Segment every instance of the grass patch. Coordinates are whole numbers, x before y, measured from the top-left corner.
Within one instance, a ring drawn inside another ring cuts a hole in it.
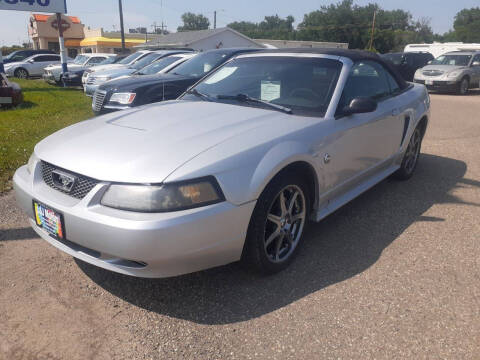
[[[47,136],[60,129],[72,124],[92,117],[93,113],[91,109],[91,99],[85,96],[82,91],[49,85],[42,80],[26,80],[14,79],[22,88],[24,96],[24,103],[16,108],[0,110],[0,193],[9,190],[11,186],[11,179],[15,170],[27,161],[33,150],[35,144]]]

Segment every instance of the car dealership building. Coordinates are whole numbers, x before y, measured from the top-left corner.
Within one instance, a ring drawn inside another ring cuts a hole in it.
[[[121,52],[121,38],[119,32],[105,32],[102,28],[98,29],[91,29],[82,24],[78,17],[61,15],[61,23],[64,33],[65,45],[69,57],[74,57],[80,53],[117,53]],[[58,24],[55,14],[32,14],[29,20],[28,27],[29,35],[32,41],[34,49],[47,49],[59,52],[58,31]],[[128,50],[136,45],[144,43],[146,39],[144,34],[125,34],[125,44]]]

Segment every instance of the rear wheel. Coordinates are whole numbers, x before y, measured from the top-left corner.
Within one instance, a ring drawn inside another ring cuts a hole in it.
[[[420,152],[422,139],[422,135],[419,126],[414,131],[411,137],[402,161],[401,166],[395,173],[394,175],[397,179],[402,180],[407,180],[412,176],[417,165]]]
[[[14,76],[21,79],[27,79],[29,76],[29,74],[27,70],[23,68],[18,68],[20,69],[16,69],[14,73]]]
[[[466,77],[464,77],[461,81],[458,87],[458,94],[463,95],[467,94],[469,87],[469,79]]]
[[[250,222],[242,260],[246,264],[251,265],[261,272],[266,274],[281,271],[289,265],[298,251],[302,238],[308,214],[309,202],[308,188],[304,182],[292,173],[286,173],[274,179],[264,191],[258,200]]]

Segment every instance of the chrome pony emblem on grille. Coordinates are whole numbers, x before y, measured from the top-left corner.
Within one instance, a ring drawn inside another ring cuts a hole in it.
[[[53,170],[52,172],[52,176],[53,184],[58,188],[64,191],[69,192],[71,191],[76,181],[76,177],[70,174],[68,174],[59,170]]]

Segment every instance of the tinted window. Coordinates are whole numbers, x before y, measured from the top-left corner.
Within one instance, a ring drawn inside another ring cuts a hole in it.
[[[150,53],[134,63],[130,67],[138,70],[150,64],[154,61],[161,57],[163,55],[156,53]]]
[[[318,116],[322,116],[327,109],[342,66],[338,60],[315,58],[270,56],[240,58],[226,64],[209,76],[194,88],[198,91],[208,95],[215,101],[221,101],[239,105],[252,106],[252,103],[218,99],[224,96],[236,96],[240,94],[290,108],[294,113]],[[187,95],[187,98],[194,98],[193,95]]]
[[[388,71],[385,71],[386,76],[388,84],[389,84],[390,92],[393,94],[395,94],[401,91],[401,89],[398,83]]]
[[[480,54],[476,54],[478,55],[475,55],[472,61],[472,63],[475,62],[480,62]]]
[[[227,52],[213,51],[215,52],[208,52],[200,54],[180,65],[174,70],[174,74],[189,76],[199,77],[204,75],[225,61],[230,57],[231,53]]]
[[[355,63],[352,68],[344,88],[337,110],[342,109],[349,104],[354,98],[361,97],[366,97],[378,100],[390,95],[390,87],[387,78],[387,72],[382,65],[372,61],[363,61]]]
[[[129,64],[138,58],[145,55],[145,53],[139,52],[131,54],[130,55],[124,58],[120,61],[117,63],[122,64]]]
[[[393,64],[398,65],[402,64],[403,60],[403,54],[401,53],[388,53],[390,54],[386,54],[382,55],[383,58],[387,60],[392,62]]]
[[[81,65],[85,63],[88,59],[88,57],[84,55],[79,55],[74,59],[73,63],[79,65]]]
[[[136,72],[136,74],[145,75],[157,74],[159,72],[168,66],[177,61],[181,59],[183,57],[177,56],[168,56],[156,61],[149,65],[143,68]]]
[[[46,55],[42,56],[37,56],[33,58],[34,62],[42,62],[51,61],[55,61],[58,59],[52,59],[52,56]]]

